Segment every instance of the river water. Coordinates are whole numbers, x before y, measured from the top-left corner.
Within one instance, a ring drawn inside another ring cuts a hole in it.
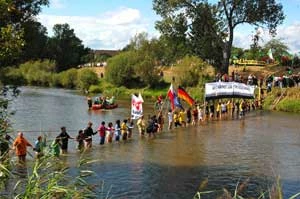
[[[90,183],[104,182],[104,190],[111,198],[192,198],[197,191],[200,184],[208,178],[208,184],[205,190],[215,190],[219,191],[226,187],[232,194],[237,183],[247,182],[247,187],[244,196],[252,196],[256,197],[269,188],[276,178],[279,175],[283,186],[284,199],[300,191],[300,115],[293,114],[257,111],[247,114],[244,120],[239,119],[205,123],[201,126],[197,127],[190,126],[185,128],[179,128],[161,133],[154,139],[149,140],[139,138],[136,128],[132,139],[124,143],[100,146],[98,134],[93,141],[93,149],[85,154],[85,157],[99,160],[90,167],[97,174],[89,179]],[[17,112],[11,119],[15,130],[21,130],[25,132],[25,136],[32,144],[41,131],[47,135],[49,140],[53,139],[59,132],[61,126],[66,126],[67,130],[72,137],[76,136],[78,130],[86,127],[88,121],[93,121],[94,129],[103,121],[115,123],[117,119],[123,120],[130,115],[130,100],[117,100],[119,108],[106,111],[88,111],[85,97],[79,95],[73,91],[58,89],[47,89],[23,87],[20,96],[14,100],[11,107]],[[76,150],[76,142],[70,139],[69,146],[69,154],[60,158],[71,168],[70,174],[76,165],[80,155]],[[145,102],[144,107],[145,115],[153,114],[153,104]],[[206,198],[214,198],[216,195],[207,195]]]

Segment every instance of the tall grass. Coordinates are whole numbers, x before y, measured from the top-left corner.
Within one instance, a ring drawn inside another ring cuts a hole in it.
[[[45,156],[35,161],[30,173],[24,178],[20,178],[18,173],[12,173],[7,167],[7,165],[0,164],[0,172],[6,172],[6,178],[11,180],[15,179],[19,179],[15,184],[8,198],[23,199],[47,199],[51,198],[60,199],[74,199],[97,198],[105,199],[109,198],[110,190],[105,192],[103,181],[100,181],[96,184],[91,184],[86,181],[86,178],[90,176],[96,175],[93,171],[86,169],[87,165],[95,162],[96,160],[91,161],[91,160],[80,158],[78,165],[78,176],[70,176],[68,173],[68,168],[56,157],[49,156]],[[17,165],[13,165],[14,167]]]
[[[271,109],[273,108],[275,110],[289,112],[300,113],[300,88],[298,87],[294,87],[292,88],[282,88],[284,89],[277,88],[273,88],[271,92],[267,94],[267,96],[264,100],[264,105],[263,105],[265,109]],[[283,98],[280,98],[282,94],[283,94]]]
[[[233,193],[232,193],[225,188],[221,190],[204,191],[206,188],[208,184],[208,179],[206,179],[200,184],[198,192],[194,195],[193,199],[197,199],[206,198],[207,195],[210,199],[211,198],[211,194],[214,194],[214,198],[221,199],[246,199],[246,197],[242,196],[242,193],[247,190],[247,186],[249,182],[249,178],[247,179],[241,183],[237,183]],[[266,191],[261,192],[257,198],[258,199],[284,199],[283,195],[281,182],[279,177],[277,177],[276,182]],[[300,196],[300,192],[288,198],[289,199],[295,199]],[[249,199],[251,199],[254,197],[249,197]]]

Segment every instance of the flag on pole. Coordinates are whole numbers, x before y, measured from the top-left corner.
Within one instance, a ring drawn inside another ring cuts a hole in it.
[[[268,52],[268,55],[271,60],[274,60],[272,53],[272,49],[270,48]]]
[[[168,91],[168,94],[167,94],[171,103],[171,109],[174,110],[175,108],[175,106],[180,108],[183,109],[182,104],[181,106],[180,100],[179,100],[175,91],[172,84],[171,85]]]
[[[182,99],[187,102],[190,106],[194,106],[193,105],[195,102],[193,98],[181,87],[179,85],[178,90],[178,97]]]
[[[133,94],[132,96],[131,105],[131,117],[132,119],[136,119],[140,118],[143,114],[143,110],[142,103],[144,102],[142,97],[140,93],[139,94],[138,96],[137,96]]]
[[[167,94],[171,103],[171,107],[173,111],[175,107],[174,104],[175,92],[173,88],[173,87],[172,83],[169,89]]]

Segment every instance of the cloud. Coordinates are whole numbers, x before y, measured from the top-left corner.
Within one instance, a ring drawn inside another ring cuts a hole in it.
[[[131,38],[137,34],[142,32],[146,32],[150,35],[157,34],[149,32],[149,31],[153,25],[149,23],[149,20],[142,17],[140,11],[136,9],[122,7],[118,9],[113,11],[107,12],[99,16],[66,16],[44,15],[43,14],[39,15],[38,19],[47,29],[50,35],[53,35],[52,30],[53,26],[56,24],[68,23],[72,29],[74,29],[76,36],[80,38],[83,41],[84,45],[94,49],[120,49],[126,46],[129,42]]]
[[[50,3],[51,7],[55,8],[56,9],[61,9],[66,7],[65,2],[62,0],[51,0]]]
[[[299,21],[290,25],[280,26],[277,31],[277,36],[276,34],[275,39],[279,39],[289,47],[289,51],[292,53],[298,53],[300,50],[300,21]],[[242,29],[238,29],[234,34],[234,40],[233,45],[237,47],[240,47],[245,49],[249,49],[252,42],[252,38],[254,31],[245,31]],[[258,43],[262,46],[273,38],[269,35],[268,30],[260,28],[259,30],[261,38],[261,41]]]
[[[299,35],[300,29],[300,21],[298,21],[289,26],[279,29],[278,33],[278,37],[281,38],[282,38],[283,42],[290,48],[290,52],[294,53],[298,53],[300,50],[300,33]]]

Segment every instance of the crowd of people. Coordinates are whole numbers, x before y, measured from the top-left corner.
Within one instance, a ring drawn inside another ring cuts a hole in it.
[[[122,121],[118,120],[114,122],[108,122],[102,121],[94,131],[92,122],[88,122],[87,127],[79,130],[77,136],[75,137],[70,136],[67,132],[66,127],[61,127],[60,132],[48,147],[45,137],[38,136],[33,146],[29,141],[28,142],[20,131],[12,144],[12,149],[14,149],[19,162],[25,162],[27,153],[28,155],[27,147],[32,147],[36,158],[40,158],[46,153],[57,157],[68,152],[68,143],[71,138],[78,142],[77,147],[78,151],[83,151],[92,147],[93,138],[97,133],[99,136],[99,145],[110,144],[113,142],[120,143],[132,138],[134,128],[136,127],[140,137],[154,138],[156,134],[162,132],[164,129],[165,118],[168,122],[168,126],[165,128],[170,131],[175,128],[185,127],[189,125],[202,125],[206,121],[210,121],[221,120],[231,118],[240,118],[244,117],[245,113],[258,108],[257,101],[251,100],[219,100],[201,105],[199,104],[187,109],[177,109],[173,110],[169,109],[166,114],[163,114],[162,108],[156,115],[148,115],[147,122],[143,116],[142,116],[134,122],[134,121],[129,118]],[[6,151],[1,151],[1,156]],[[9,140],[12,138],[8,137],[5,139]],[[5,149],[8,150],[8,145]]]

